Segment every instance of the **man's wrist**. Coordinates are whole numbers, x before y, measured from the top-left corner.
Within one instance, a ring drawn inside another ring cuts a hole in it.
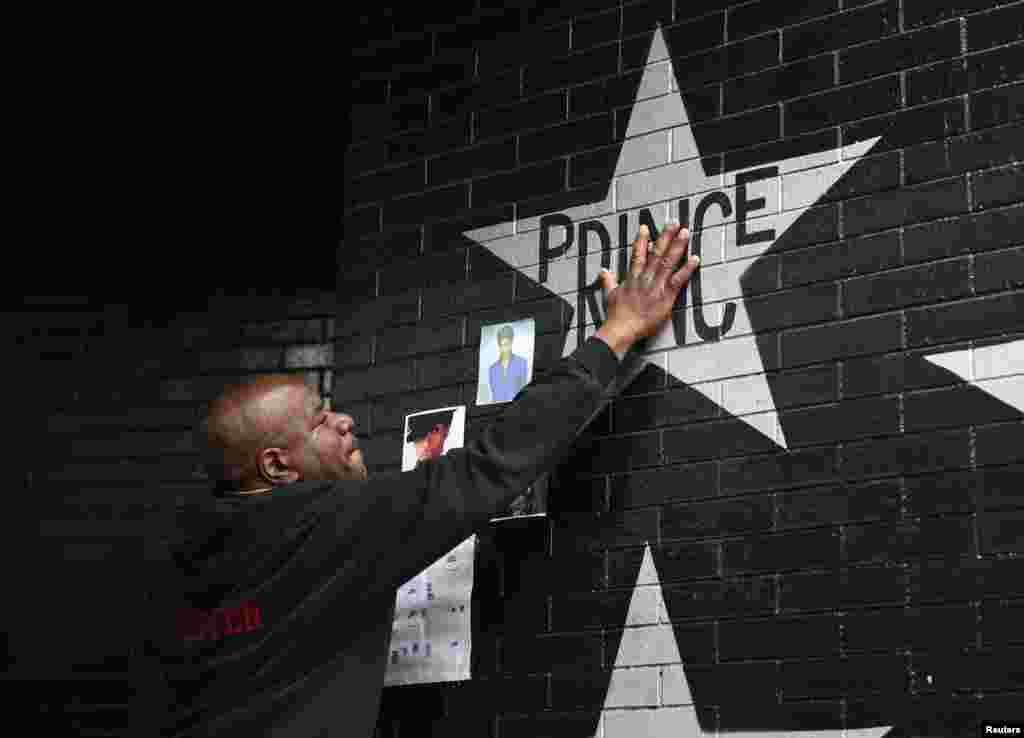
[[[636,340],[628,332],[618,329],[607,322],[596,331],[595,336],[605,342],[617,357],[621,361]]]

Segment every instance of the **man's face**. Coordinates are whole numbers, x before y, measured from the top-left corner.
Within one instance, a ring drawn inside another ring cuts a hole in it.
[[[302,480],[336,480],[355,479],[364,480],[368,478],[368,472],[354,432],[354,422],[350,415],[329,411],[326,401],[310,388],[303,385],[304,392],[301,425],[297,426],[293,447],[292,465],[300,472]]]
[[[513,343],[513,339],[509,338],[502,338],[498,340],[499,351],[502,356],[507,356],[511,354]]]

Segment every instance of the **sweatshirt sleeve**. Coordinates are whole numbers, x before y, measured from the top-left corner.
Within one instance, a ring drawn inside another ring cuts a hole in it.
[[[314,570],[322,567],[343,593],[358,595],[359,600],[394,591],[501,512],[531,484],[562,461],[579,434],[607,404],[614,392],[620,362],[605,342],[593,336],[574,353],[560,360],[550,372],[531,381],[500,414],[490,421],[479,438],[436,459],[419,464],[413,471],[386,475],[360,483],[340,483],[323,498],[307,554]]]

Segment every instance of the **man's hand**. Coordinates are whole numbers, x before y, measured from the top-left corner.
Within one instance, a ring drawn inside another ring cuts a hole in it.
[[[616,275],[607,271],[602,271],[600,278],[607,302],[607,319],[596,334],[621,358],[636,340],[654,335],[669,317],[678,294],[698,266],[699,260],[696,256],[690,257],[679,271],[672,272],[687,252],[689,239],[688,229],[679,225],[666,225],[656,243],[653,252],[649,254],[649,234],[645,225],[641,225],[639,234],[633,245],[630,273],[625,281],[619,285]]]

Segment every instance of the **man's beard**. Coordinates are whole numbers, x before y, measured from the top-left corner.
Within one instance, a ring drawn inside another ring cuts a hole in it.
[[[310,473],[304,476],[302,480],[315,481],[328,481],[363,480],[368,479],[368,472],[360,449],[354,447],[344,460],[333,459],[326,459],[317,453],[315,463]]]
[[[354,449],[350,452],[349,459],[352,462],[347,471],[358,479],[364,480],[368,478],[368,470],[366,466],[360,449]]]

